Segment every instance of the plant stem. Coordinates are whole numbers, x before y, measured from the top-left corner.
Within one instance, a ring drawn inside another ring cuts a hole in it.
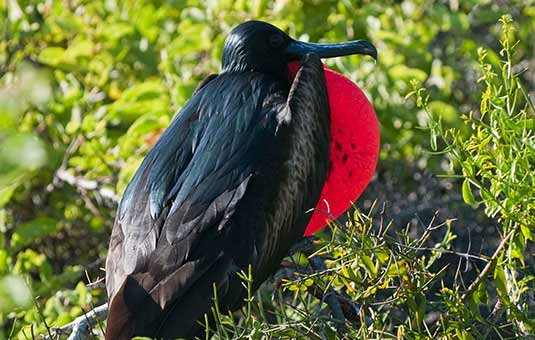
[[[473,283],[471,284],[461,298],[461,301],[464,302],[468,299],[485,279],[491,270],[495,265],[500,254],[511,238],[514,235],[516,228],[512,229],[498,246],[489,261]]]

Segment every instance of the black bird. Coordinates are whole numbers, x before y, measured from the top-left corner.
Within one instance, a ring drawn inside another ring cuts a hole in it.
[[[210,316],[215,284],[221,309],[234,310],[243,305],[245,293],[237,273],[251,266],[255,289],[275,271],[293,243],[301,237],[311,216],[307,211],[316,205],[329,171],[330,113],[324,73],[320,58],[363,53],[376,57],[376,50],[371,43],[363,40],[337,44],[311,44],[294,40],[277,28],[265,22],[249,21],[235,27],[225,41],[222,62],[222,72],[204,80],[145,158],[123,195],[112,232],[106,266],[106,283],[110,302],[106,333],[106,340],[130,339],[135,336],[169,339],[203,337],[204,329],[201,324],[206,313]],[[293,81],[289,72],[288,63],[298,60],[302,63]]]

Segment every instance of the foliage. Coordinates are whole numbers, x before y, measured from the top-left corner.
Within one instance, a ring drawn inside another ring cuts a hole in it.
[[[478,111],[473,111],[462,117],[470,133],[464,134],[458,129],[444,129],[439,116],[432,116],[430,121],[432,144],[437,150],[436,138],[440,136],[444,145],[441,150],[450,156],[452,167],[461,170],[463,179],[462,194],[466,203],[472,205],[483,205],[488,216],[497,219],[502,227],[501,233],[502,241],[491,259],[492,268],[480,274],[481,279],[472,284],[465,293],[475,307],[480,303],[488,303],[488,282],[486,275],[493,274],[493,282],[502,307],[507,313],[507,320],[514,325],[516,334],[528,335],[535,333],[535,311],[529,302],[535,276],[533,269],[526,265],[526,259],[530,260],[533,255],[529,253],[530,245],[534,241],[535,223],[535,171],[535,108],[520,79],[521,74],[527,70],[515,70],[511,59],[517,43],[513,34],[515,29],[511,17],[504,16],[499,20],[503,25],[503,32],[500,41],[502,49],[500,53],[504,58],[499,69],[488,63],[488,52],[480,47],[478,51],[482,76],[479,80],[484,86]],[[416,89],[419,106],[429,112],[428,99],[421,89]]]
[[[62,326],[106,299],[100,280],[117,200],[145,154],[203,77],[218,71],[224,37],[233,26],[249,18],[265,19],[288,31],[293,37],[313,41],[338,41],[362,38],[372,40],[380,52],[378,64],[357,56],[326,61],[328,65],[356,81],[372,99],[381,123],[383,149],[375,187],[395,177],[415,188],[412,169],[425,169],[435,174],[443,173],[445,156],[460,173],[460,180],[447,195],[459,192],[475,210],[463,210],[463,215],[447,217],[438,229],[412,225],[405,228],[401,216],[389,224],[379,212],[352,216],[348,225],[320,235],[317,246],[329,269],[325,275],[288,274],[281,290],[267,284],[252,301],[237,327],[252,338],[303,335],[333,338],[337,327],[316,295],[328,286],[345,295],[362,311],[348,328],[350,336],[391,338],[440,336],[450,338],[523,335],[533,327],[533,266],[530,252],[533,230],[533,111],[528,97],[535,87],[532,33],[535,29],[535,3],[531,0],[492,1],[416,0],[396,1],[278,0],[274,1],[78,0],[0,0],[0,299],[0,338],[24,339],[47,333],[47,327]],[[502,227],[492,250],[505,240],[495,260],[483,255],[461,257],[469,270],[463,273],[467,279],[477,280],[478,272],[493,262],[490,272],[465,299],[462,276],[450,262],[460,260],[455,242],[463,237],[464,222],[483,211]],[[405,100],[413,78],[429,88],[429,95],[417,90],[417,102]],[[506,12],[512,16],[503,35],[497,21]],[[389,188],[370,189],[361,206]],[[304,256],[297,256],[294,270],[301,272],[308,267]],[[235,318],[224,318],[221,329],[234,328]],[[483,95],[476,83],[482,72]],[[424,151],[430,148],[444,151],[438,155]],[[473,112],[464,118],[458,113]]]
[[[334,339],[342,335],[349,339],[436,337],[443,334],[470,333],[475,327],[458,324],[446,330],[437,317],[427,318],[432,310],[448,310],[456,294],[448,288],[440,285],[445,268],[436,269],[435,265],[444,253],[455,253],[450,250],[450,243],[453,238],[450,220],[441,223],[431,220],[424,233],[415,239],[410,236],[410,226],[394,236],[388,233],[393,224],[374,223],[373,210],[366,214],[356,211],[345,224],[333,224],[331,237],[315,240],[317,250],[312,256],[326,257],[327,267],[322,271],[311,271],[306,268],[309,264],[304,254],[295,254],[288,265],[290,276],[280,278],[282,286],[271,300],[258,296],[246,305],[242,312],[244,316],[237,321],[231,316],[222,316],[219,310],[213,310],[218,322],[215,329],[218,339],[245,338],[255,339],[270,338]],[[325,304],[327,290],[337,295],[347,320],[342,332],[339,322],[329,316],[329,310]],[[444,229],[442,241],[433,248],[425,247],[430,235],[438,229]],[[439,302],[433,295],[442,294]],[[244,283],[252,279],[244,276]]]

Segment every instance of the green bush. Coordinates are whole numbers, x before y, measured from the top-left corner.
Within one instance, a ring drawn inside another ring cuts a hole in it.
[[[481,303],[488,304],[488,290],[495,290],[498,296],[499,308],[506,312],[508,322],[512,323],[515,334],[526,336],[535,332],[535,312],[533,302],[533,281],[535,277],[533,269],[525,261],[532,261],[531,249],[534,241],[535,217],[535,107],[520,78],[527,70],[515,68],[512,59],[518,42],[514,34],[515,28],[511,16],[503,16],[500,20],[503,26],[503,32],[500,40],[502,61],[499,68],[489,64],[487,51],[481,47],[478,51],[481,73],[478,82],[484,85],[480,100],[480,108],[462,117],[469,132],[454,128],[444,129],[439,115],[430,114],[431,145],[437,150],[437,137],[444,144],[439,148],[450,157],[452,168],[461,170],[463,200],[470,205],[483,205],[485,214],[501,223],[501,241],[489,262],[476,281],[469,286],[463,296],[471,301],[472,308],[477,309]],[[428,97],[421,88],[412,93],[418,95],[417,101],[420,107],[429,112]],[[486,277],[492,274],[492,280]]]

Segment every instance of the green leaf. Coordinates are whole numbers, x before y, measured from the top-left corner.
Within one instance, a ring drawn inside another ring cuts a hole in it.
[[[415,295],[415,302],[417,306],[416,314],[419,325],[423,322],[425,316],[426,306],[426,300],[427,302],[425,295],[420,292]]]
[[[81,39],[83,40],[78,40],[71,44],[65,52],[64,58],[72,62],[76,62],[79,58],[88,58],[92,56],[95,48],[93,42],[89,40],[85,40]]]
[[[366,268],[371,275],[372,277],[376,277],[377,273],[377,269],[372,259],[369,256],[362,254],[359,256],[363,263],[365,268]]]
[[[423,83],[428,78],[428,74],[422,70],[417,68],[412,68],[402,64],[399,64],[394,66],[388,70],[389,75],[394,79],[400,80],[406,82],[404,83],[408,83],[414,79],[418,81],[418,83]]]
[[[87,304],[88,298],[88,291],[86,286],[84,282],[83,281],[79,281],[75,288],[75,289],[79,297],[78,305],[80,306],[84,306]]]
[[[506,278],[503,266],[499,261],[495,268],[494,273],[494,279],[496,287],[497,292],[503,302],[509,304],[509,299],[507,291],[507,287]]]
[[[463,161],[462,163],[463,173],[464,173],[468,176],[473,176],[474,174],[473,166],[472,166],[471,162],[467,161]]]
[[[32,242],[51,235],[58,229],[59,225],[58,221],[54,219],[47,217],[39,217],[31,221],[20,225],[16,227],[15,231],[12,236],[11,245],[14,249],[20,249],[28,245]]]
[[[474,340],[474,339],[470,333],[464,329],[456,328],[455,331],[458,339],[463,340]]]
[[[4,275],[7,273],[10,268],[11,262],[11,258],[6,249],[0,249],[0,276]]]
[[[120,98],[108,108],[108,118],[113,121],[131,123],[139,117],[149,113],[157,117],[168,113],[170,101],[168,92],[166,88],[160,80],[149,80],[142,83],[135,85],[123,92]]]
[[[479,284],[473,295],[475,298],[474,300],[479,303],[488,304],[488,296],[486,288],[486,283],[484,280],[483,282]]]
[[[472,192],[468,178],[463,181],[462,188],[462,196],[465,203],[469,205],[473,205],[475,203],[475,199]]]
[[[522,266],[525,266],[524,258],[524,254],[526,249],[526,244],[525,239],[522,234],[523,233],[517,233],[511,241],[509,247],[510,245],[510,255],[511,259],[518,259],[522,264]]]
[[[121,157],[127,157],[135,153],[138,148],[143,145],[147,145],[149,149],[157,139],[162,130],[169,125],[170,118],[165,115],[159,117],[151,113],[149,113],[140,117],[131,125],[126,133],[119,139],[120,153]],[[148,137],[145,141],[144,137]]]
[[[459,121],[459,115],[456,109],[451,105],[445,102],[439,101],[431,101],[427,104],[429,109],[433,114],[435,116],[440,117],[444,121],[451,124]]]
[[[101,33],[103,37],[111,42],[116,43],[116,41],[126,36],[134,33],[135,29],[131,24],[124,22],[113,22],[102,27],[102,31]]]
[[[533,238],[533,233],[532,235],[531,230],[528,225],[522,224],[520,224],[520,229],[522,234],[525,238],[526,239],[531,241],[535,240]]]
[[[48,47],[44,49],[43,49],[39,55],[37,60],[41,62],[41,63],[46,64],[52,66],[56,66],[60,64],[63,60],[64,55],[65,53],[65,49],[60,47]]]
[[[467,307],[478,320],[483,320],[479,308],[479,302],[480,302],[479,298],[479,294],[476,290],[471,296],[468,300]],[[484,286],[484,283],[482,283],[478,286],[480,287]]]
[[[13,186],[8,186],[1,189],[0,190],[0,208],[1,208],[6,204],[8,203],[12,196],[14,192],[15,188],[14,184]]]
[[[325,334],[327,340],[336,340],[340,338],[337,335],[336,330],[331,327],[326,326],[324,330]]]

